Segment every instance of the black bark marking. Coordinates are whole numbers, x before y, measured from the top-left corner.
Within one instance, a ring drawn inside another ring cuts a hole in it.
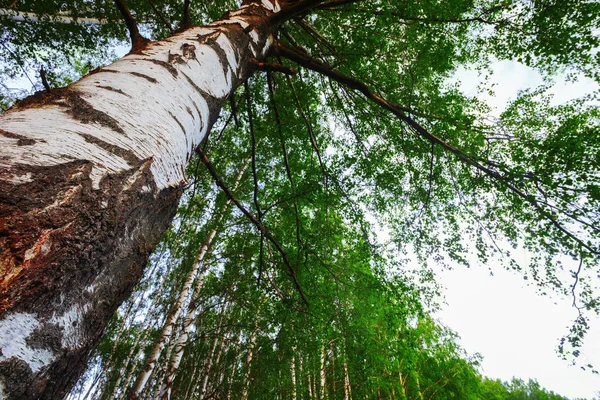
[[[97,72],[103,72],[116,73],[120,73],[122,72],[106,68],[102,68]],[[95,72],[90,72],[93,73]]]
[[[212,96],[202,89],[186,74],[182,72],[183,76],[187,79],[188,83],[201,95],[204,99],[208,101],[208,100],[214,96]]]
[[[191,109],[187,106],[186,105],[186,110],[191,117],[195,120],[196,118],[193,113]]]
[[[157,65],[159,65],[167,69],[175,79],[178,77],[178,73],[177,69],[167,62],[153,59],[149,59],[146,61],[149,61]]]
[[[232,69],[230,66],[225,52],[220,46],[217,42],[217,39],[222,32],[223,31],[219,30],[207,35],[198,35],[196,41],[202,45],[206,45],[212,49],[216,52],[225,74],[226,75],[229,70]],[[204,53],[201,51],[202,55]]]
[[[28,346],[33,349],[50,349],[54,352],[61,351],[63,330],[57,323],[46,323],[32,332],[25,340]]]
[[[179,126],[184,134],[186,134],[186,131],[183,125],[175,115],[170,111],[168,111],[169,114],[175,121]]]
[[[71,90],[68,90],[64,98],[64,102],[59,100],[55,103],[68,108],[67,112],[75,119],[84,123],[96,123],[109,128],[121,134],[125,134],[118,121],[109,115],[101,111],[97,110],[90,104],[79,94]]]
[[[19,146],[23,146],[32,145],[36,143],[36,140],[17,134],[0,129],[0,135],[13,139],[17,139],[17,145]]]
[[[123,149],[115,145],[111,144],[91,135],[83,133],[79,133],[87,142],[96,145],[101,148],[124,159],[131,167],[140,163],[140,159],[131,151]]]
[[[0,287],[0,319],[13,313],[24,312],[36,314],[39,321],[48,321],[55,315],[63,315],[74,307],[87,310],[83,316],[77,318],[78,346],[72,348],[62,335],[62,346],[48,366],[34,372],[26,362],[16,357],[0,360],[0,380],[10,400],[46,400],[63,398],[85,368],[88,356],[103,334],[106,323],[140,278],[150,253],[176,212],[181,186],[158,191],[150,169],[152,159],[148,159],[123,172],[106,175],[100,182],[100,190],[94,189],[89,175],[93,164],[88,161],[78,161],[49,167],[17,166],[13,173],[31,173],[31,181],[18,184],[0,183],[0,203],[4,204],[0,212],[4,222],[0,226],[0,255],[8,255],[19,263],[24,259],[25,252],[35,244],[47,227],[58,228],[52,238],[55,248],[62,249],[48,257],[31,259],[29,265],[10,280],[10,285]],[[41,330],[29,338],[32,343],[47,336],[56,345],[56,329],[41,322]],[[67,203],[50,208],[42,214],[30,211],[46,208],[76,189]],[[88,289],[92,283],[95,288],[92,294]]]
[[[196,111],[197,111],[199,120],[202,125],[201,124],[200,130],[202,130],[204,126],[203,120],[203,116],[198,106],[195,101],[192,101],[193,104]]]
[[[209,45],[215,42],[216,42],[217,37],[221,34],[221,30],[219,29],[212,33],[205,35],[197,35],[197,39],[194,39],[200,44],[209,44]]]
[[[124,92],[120,89],[117,89],[110,86],[98,85],[98,87],[103,89],[115,92],[131,98],[131,96]]]
[[[152,83],[156,83],[158,82],[156,79],[144,74],[137,72],[129,72],[129,74],[143,78]]]

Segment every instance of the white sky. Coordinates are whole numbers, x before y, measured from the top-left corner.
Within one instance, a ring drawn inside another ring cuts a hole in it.
[[[461,335],[461,345],[471,354],[478,352],[483,356],[482,373],[490,378],[508,380],[515,376],[525,380],[533,377],[545,388],[571,398],[600,398],[600,377],[560,359],[556,352],[559,339],[568,332],[568,328],[576,315],[576,310],[571,307],[572,299],[537,295],[534,287],[528,287],[521,276],[498,267],[472,263],[473,267],[468,269],[459,265],[450,271],[443,271],[438,274],[440,281],[446,288],[445,292],[447,305],[436,315],[440,321]],[[497,84],[495,99],[488,98],[489,103],[502,109],[508,99],[515,97],[518,90],[543,84],[541,78],[534,70],[515,62],[502,61],[494,65],[494,74],[490,80]],[[580,359],[600,370],[600,317],[592,320]],[[555,95],[554,103],[561,103],[594,90],[597,86],[592,80],[582,79],[574,84],[558,84],[551,90]],[[475,95],[477,85],[480,80],[474,72],[461,70],[457,76],[463,83],[461,87],[466,94]],[[494,271],[494,276],[490,276],[488,266]],[[515,256],[527,258],[524,252]]]

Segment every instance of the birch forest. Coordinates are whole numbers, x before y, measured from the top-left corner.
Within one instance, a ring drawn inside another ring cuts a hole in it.
[[[540,294],[569,299],[576,315],[549,351],[591,374],[599,373],[580,357],[592,321],[600,311],[600,112],[597,93],[600,80],[600,3],[596,0],[220,0],[0,0],[0,399],[38,399],[407,400],[567,400],[527,376],[506,381],[484,375],[481,355],[465,352],[456,333],[433,317],[445,302],[438,272],[457,265],[516,273]],[[504,61],[527,66],[542,77],[543,85],[520,91],[498,112],[490,102],[503,89],[490,83],[495,64]],[[556,103],[556,85],[580,80],[591,82],[587,95]],[[460,70],[475,72],[481,81],[474,94],[461,91]]]

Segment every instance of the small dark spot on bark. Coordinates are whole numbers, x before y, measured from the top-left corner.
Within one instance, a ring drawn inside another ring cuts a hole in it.
[[[29,139],[22,139],[18,140],[17,145],[20,146],[26,146],[35,144],[36,142],[35,140],[31,139],[27,138]]]
[[[191,109],[187,106],[186,105],[186,110],[190,116],[194,119],[195,119],[195,117]]]
[[[195,52],[196,48],[195,46],[190,44],[184,43],[181,47],[182,53],[184,58],[189,60],[192,59],[196,59],[196,55]]]
[[[131,96],[124,92],[120,89],[117,89],[110,86],[98,85],[98,87],[103,89],[111,91],[116,92],[125,96],[130,97],[132,97]]]
[[[120,157],[127,161],[130,166],[136,165],[141,161],[132,152],[121,148],[115,145],[111,144],[89,134],[79,133],[87,142],[94,144],[102,148],[107,151]]]
[[[106,72],[115,73],[119,73],[119,71],[117,71],[101,67],[98,67],[90,71],[89,72],[87,75],[91,75],[96,74],[100,72]]]
[[[173,77],[177,78],[178,74],[178,73],[177,69],[167,62],[153,59],[149,59],[148,61],[161,66],[165,68],[171,73]]]
[[[221,34],[220,30],[218,30],[214,32],[206,35],[197,35],[197,39],[196,40],[201,44],[208,44],[213,43],[217,40],[215,39]]]
[[[144,74],[136,72],[128,72],[131,74],[135,76],[137,76],[143,78],[152,83],[156,83],[158,82],[156,79]]]
[[[32,332],[25,340],[28,346],[34,349],[50,349],[55,352],[58,352],[62,346],[62,328],[58,324],[52,323],[46,323]]]

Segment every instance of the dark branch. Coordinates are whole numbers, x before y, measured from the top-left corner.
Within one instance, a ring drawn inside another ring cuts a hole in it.
[[[287,148],[282,131],[282,124],[274,94],[271,74],[267,72],[267,79],[269,92],[271,103],[273,109],[278,130],[278,133],[281,145],[287,177],[291,187],[292,193],[296,194],[296,187],[292,175],[289,160]],[[298,204],[295,197],[293,201],[295,214],[296,230],[296,236],[298,248],[298,255],[300,252],[302,243],[300,235],[300,227],[301,225],[299,215]]]
[[[47,80],[46,72],[43,66],[41,68],[40,66],[40,71],[39,71],[43,86],[48,93],[52,90],[51,89]]]
[[[140,33],[136,22],[125,3],[125,0],[114,0],[115,5],[121,14],[124,20],[129,32],[132,43],[132,47],[131,52],[141,50],[145,47],[149,40],[143,37]]]
[[[323,0],[299,0],[301,1],[289,2],[289,5],[283,7],[280,11],[273,15],[272,19],[273,23],[277,24],[281,24],[286,21],[290,19],[303,14],[310,10],[315,8],[325,1]]]
[[[249,61],[253,64],[260,70],[268,72],[278,72],[282,73],[286,75],[292,75],[290,76],[296,75],[297,71],[290,67],[280,64],[268,63],[259,61],[253,58],[252,57]]]
[[[257,228],[264,236],[268,240],[269,240],[280,254],[289,271],[295,287],[299,293],[304,303],[309,307],[309,303],[297,279],[296,273],[289,260],[285,251],[273,236],[259,220],[246,209],[227,187],[214,168],[205,153],[198,147],[196,150],[200,159],[205,165],[218,186],[223,190],[226,195],[237,207]]]
[[[182,21],[181,25],[181,29],[185,29],[191,25],[190,12],[190,0],[184,0],[183,18]]]
[[[318,61],[280,42],[276,42],[274,46],[278,54],[291,60],[304,67],[326,76],[345,86],[362,93],[367,99],[387,110],[409,126],[420,136],[434,144],[438,144],[447,151],[453,154],[462,161],[485,174],[497,182],[502,184],[513,193],[527,201],[537,212],[564,234],[594,254],[600,254],[600,252],[578,238],[564,227],[537,202],[534,197],[524,192],[509,181],[506,177],[482,164],[475,158],[431,133],[407,114],[411,111],[405,107],[392,103],[373,91],[364,83],[345,75]]]
[[[229,99],[231,110],[231,114],[234,120],[235,126],[237,128],[239,128],[239,122],[237,116],[237,108],[235,100],[235,95],[232,95]]]
[[[257,175],[256,160],[256,149],[257,145],[253,122],[252,104],[248,82],[244,81],[244,89],[247,105],[247,111],[251,141],[251,160],[253,183],[253,199],[257,215],[258,221],[262,223],[263,211],[262,213],[258,197],[258,188],[259,188]],[[260,286],[260,282],[263,268],[263,255],[264,235],[261,231],[260,239],[259,254],[259,269],[257,281],[257,286]]]
[[[576,304],[576,293],[575,293],[577,285],[579,281],[579,275],[581,271],[583,264],[583,256],[580,260],[580,262],[577,270],[574,274],[575,281],[574,282],[571,289],[571,292],[573,300],[573,305],[576,309],[580,310],[580,309]]]
[[[286,75],[286,79],[291,89],[293,94],[299,111],[303,119],[308,132],[311,145],[317,156],[322,171],[322,175],[326,180],[326,170],[322,158],[321,154],[312,125],[309,120],[303,109],[302,105],[294,86],[292,80]]]

